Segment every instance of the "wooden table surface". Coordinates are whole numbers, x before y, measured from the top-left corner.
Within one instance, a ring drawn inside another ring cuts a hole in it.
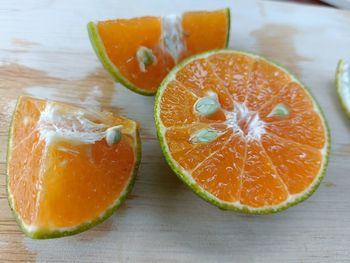
[[[16,1],[1,1],[0,10],[0,262],[237,262],[242,263],[249,262],[350,262],[350,123],[341,110],[335,95],[334,76],[337,59],[350,57],[350,13],[330,8],[274,2],[234,1],[215,0],[172,1],[74,0],[67,1],[39,0]],[[91,20],[154,14],[161,15],[193,9],[211,9],[230,6],[232,10],[231,47],[260,53],[288,67],[309,86],[325,111],[332,132],[332,151],[327,174],[318,191],[307,201],[282,213],[265,216],[251,216],[221,210],[201,200],[180,182],[165,162],[156,138],[152,114],[154,97],[144,97],[131,92],[114,82],[102,68],[91,48],[86,31],[86,23]],[[5,188],[6,166],[6,144],[10,119],[17,97],[24,94],[74,103],[91,107],[103,107],[137,120],[142,124],[143,157],[138,178],[134,190],[120,210],[104,223],[87,232],[71,237],[52,240],[36,241],[25,237],[20,231],[8,206]]]

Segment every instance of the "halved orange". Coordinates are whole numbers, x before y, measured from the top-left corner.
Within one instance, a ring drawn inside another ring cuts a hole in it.
[[[283,210],[309,197],[318,186],[324,174],[327,164],[329,148],[329,135],[326,123],[319,106],[306,88],[293,76],[282,68],[259,56],[234,50],[223,49],[209,52],[194,56],[182,62],[171,71],[162,83],[156,97],[155,110],[155,118],[158,136],[167,161],[176,174],[196,193],[204,199],[223,209],[228,209],[249,213],[264,214]]]
[[[41,100],[29,97],[20,97],[16,107],[11,126],[8,150],[7,186],[9,203],[22,230],[31,238],[49,238],[70,235],[86,230],[108,218],[124,201],[134,182],[140,159],[140,144],[137,123],[122,117],[116,117],[108,112],[98,112],[69,105],[63,103]]]
[[[92,45],[97,55],[104,66],[114,78],[128,88],[138,93],[145,95],[154,95],[156,92],[161,81],[175,64],[184,58],[198,53],[213,49],[226,47],[229,39],[230,19],[230,12],[228,8],[220,10],[208,12],[204,11],[192,12],[186,12],[179,16],[173,15],[162,17],[148,16],[129,19],[119,19],[88,23],[88,31]]]

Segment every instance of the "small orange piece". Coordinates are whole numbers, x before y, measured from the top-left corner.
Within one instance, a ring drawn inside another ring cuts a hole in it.
[[[175,64],[184,58],[198,53],[213,49],[226,47],[228,42],[230,22],[229,8],[221,10],[208,12],[186,12],[179,16],[172,15],[164,17],[160,17],[148,16],[129,19],[119,19],[88,23],[88,29],[91,42],[98,56],[105,67],[115,78],[127,87],[136,92],[146,95],[154,95],[157,90],[159,85],[168,72],[173,68]]]
[[[108,112],[100,112],[79,108],[62,103],[40,100],[28,97],[20,97],[17,104],[12,123],[8,152],[8,196],[10,204],[23,231],[32,238],[49,238],[75,234],[91,227],[102,221],[112,214],[121,204],[131,189],[137,170],[140,158],[140,149],[137,123],[122,117],[116,117]],[[119,135],[120,140],[108,144],[106,138],[109,128],[115,126],[121,127],[114,135]]]
[[[324,174],[328,158],[329,144],[329,135],[325,120],[318,105],[309,92],[297,79],[282,68],[258,56],[233,50],[224,49],[204,53],[192,57],[177,65],[164,80],[157,94],[155,106],[155,117],[157,130],[163,151],[169,164],[180,178],[199,195],[206,200],[222,208],[257,214],[276,212],[287,208],[307,198],[318,186]],[[216,114],[211,114],[214,108]]]

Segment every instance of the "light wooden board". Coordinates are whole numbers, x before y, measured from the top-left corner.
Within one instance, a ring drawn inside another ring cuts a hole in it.
[[[241,262],[350,262],[350,120],[345,117],[338,104],[334,89],[334,72],[338,58],[350,58],[350,13],[330,9],[272,2],[205,0],[186,1],[174,0],[170,1],[76,0],[64,1],[36,0],[18,1],[1,1],[0,14],[0,262]],[[282,213],[268,216],[251,216],[222,211],[198,198],[178,180],[164,161],[155,133],[152,114],[153,98],[140,96],[114,84],[111,78],[101,67],[90,46],[86,30],[87,21],[92,20],[152,14],[162,15],[190,9],[213,9],[228,6],[232,7],[232,18],[231,47],[260,53],[288,67],[310,87],[323,108],[332,132],[332,152],[328,172],[318,191],[307,201]],[[8,206],[5,188],[5,171],[6,143],[10,118],[18,94],[26,94],[96,107],[104,107],[139,121],[142,126],[143,157],[137,182],[131,195],[121,209],[104,223],[89,231],[72,237],[53,240],[35,241],[26,238],[19,230]]]

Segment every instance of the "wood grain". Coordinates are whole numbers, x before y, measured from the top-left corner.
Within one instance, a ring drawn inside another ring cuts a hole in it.
[[[335,96],[334,85],[335,66],[339,58],[350,58],[350,14],[333,9],[264,1],[230,1],[221,0],[183,1],[179,0],[165,1],[136,1],[108,0],[102,1],[84,0],[61,1],[41,0],[5,1],[0,7],[0,262],[244,262],[350,262],[350,177],[350,121],[342,112]],[[110,76],[102,69],[90,46],[86,30],[86,21],[119,17],[129,17],[147,14],[166,14],[191,9],[210,9],[231,6],[232,13],[231,47],[261,53],[275,61],[287,66],[312,90],[325,112],[332,134],[332,151],[328,172],[318,191],[307,201],[282,213],[268,216],[252,216],[222,211],[199,199],[177,179],[165,162],[156,138],[152,114],[154,98],[137,95],[114,83]],[[143,157],[139,175],[133,192],[121,209],[104,223],[89,231],[72,237],[52,240],[36,241],[24,237],[15,222],[7,203],[5,182],[6,178],[6,144],[9,124],[16,99],[22,93],[92,107],[103,107],[139,121],[142,127]]]

